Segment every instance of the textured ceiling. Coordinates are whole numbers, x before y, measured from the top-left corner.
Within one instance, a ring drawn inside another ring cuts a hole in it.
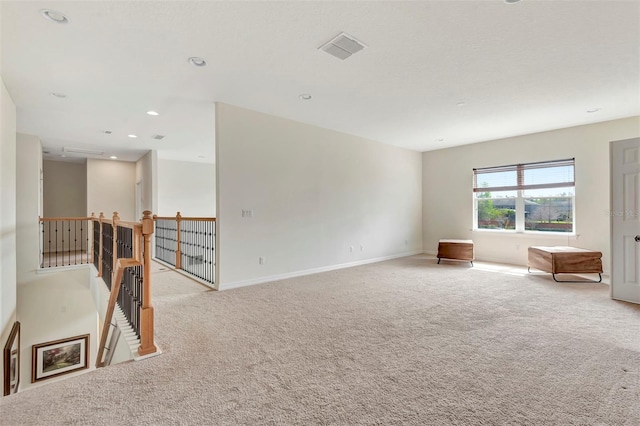
[[[214,161],[214,101],[224,102],[360,136],[385,143],[421,151],[625,117],[640,115],[640,1],[547,1],[525,0],[513,5],[500,0],[446,1],[293,1],[240,2],[236,1],[81,1],[1,1],[2,77],[18,109],[18,131],[38,135],[51,156],[59,156],[62,146],[98,149],[134,161],[150,149],[158,149],[160,157],[194,161]],[[343,31],[358,38],[369,47],[342,62],[316,48]],[[71,22],[62,25],[43,19],[40,9],[52,9],[64,13]],[[206,58],[208,65],[200,69],[187,63],[190,56]],[[150,108],[161,113],[157,118],[144,114]],[[298,98],[303,92],[314,96],[307,102]],[[50,95],[52,91],[67,94],[63,100]],[[161,142],[150,138],[155,134],[167,135]]]

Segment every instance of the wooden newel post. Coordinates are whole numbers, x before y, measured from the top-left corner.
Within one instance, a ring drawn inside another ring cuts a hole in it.
[[[154,341],[154,310],[151,300],[151,236],[154,231],[154,222],[150,211],[147,210],[143,212],[142,224],[143,244],[143,283],[140,332],[140,337],[141,343],[138,349],[139,356],[141,356],[153,353],[157,351]]]
[[[176,215],[177,231],[177,237],[176,258],[175,265],[176,269],[181,269],[181,221],[182,217],[179,211]]]
[[[99,229],[100,233],[99,238],[99,249],[98,270],[98,277],[102,277],[103,269],[103,224],[104,216],[103,212],[100,212],[99,219]]]
[[[112,285],[115,278],[116,269],[116,265],[118,258],[118,254],[117,250],[118,246],[117,237],[117,223],[120,219],[117,212],[113,212],[112,223],[112,238],[113,242],[112,249]]]

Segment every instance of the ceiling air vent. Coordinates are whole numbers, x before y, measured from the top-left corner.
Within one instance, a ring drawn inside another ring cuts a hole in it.
[[[105,155],[103,151],[87,149],[64,147],[62,152],[69,154],[88,155],[97,156],[101,156]]]
[[[166,136],[162,135],[153,135],[152,138],[156,140],[161,140]]]
[[[342,60],[346,59],[363,49],[367,46],[353,37],[345,33],[341,33],[325,44],[319,47],[318,49],[323,51]]]

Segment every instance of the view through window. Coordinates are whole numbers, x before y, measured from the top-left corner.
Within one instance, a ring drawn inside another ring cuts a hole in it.
[[[489,229],[521,232],[526,231],[557,232],[570,233],[574,232],[575,159],[561,160],[474,169],[474,204],[475,208],[474,229]]]

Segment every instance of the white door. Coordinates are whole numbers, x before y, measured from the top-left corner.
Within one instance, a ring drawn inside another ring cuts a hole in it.
[[[611,298],[640,304],[640,138],[611,142],[610,147],[611,175],[611,265]]]
[[[143,203],[144,205],[142,186],[142,181],[136,183],[135,192],[135,212],[136,216],[135,220],[140,221],[143,215]]]

